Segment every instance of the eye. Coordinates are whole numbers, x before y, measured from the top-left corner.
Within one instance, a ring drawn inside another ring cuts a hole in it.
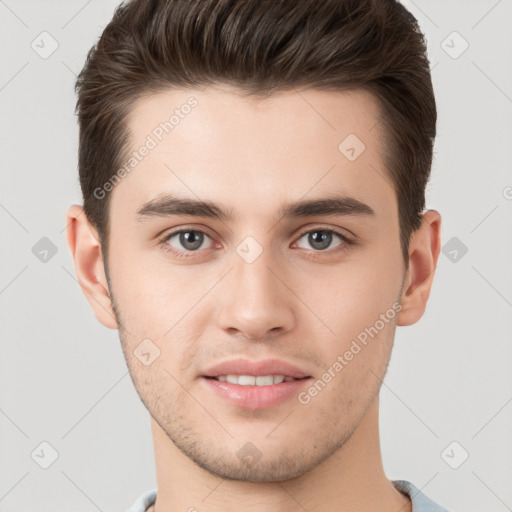
[[[206,239],[211,239],[208,235],[202,231],[189,229],[181,229],[183,230],[176,231],[166,236],[163,241],[164,247],[167,250],[178,256],[186,257],[186,252],[195,252],[207,248],[208,244],[205,245]]]
[[[338,238],[342,241],[335,246],[335,251],[347,249],[352,242],[347,236],[335,230],[329,229],[316,228],[302,233],[298,240],[305,238],[307,242],[314,251],[318,252],[324,251],[330,247],[334,239]]]

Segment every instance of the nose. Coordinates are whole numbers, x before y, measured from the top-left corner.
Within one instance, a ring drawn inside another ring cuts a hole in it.
[[[270,250],[264,250],[255,261],[249,263],[237,254],[233,254],[233,268],[228,277],[221,292],[221,304],[218,320],[220,327],[231,335],[235,334],[254,340],[268,339],[277,335],[282,335],[292,329],[295,322],[294,307],[293,303],[294,295],[285,285],[286,279],[276,262],[271,259]]]

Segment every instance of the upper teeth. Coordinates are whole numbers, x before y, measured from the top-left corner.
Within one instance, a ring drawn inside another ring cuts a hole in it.
[[[244,385],[253,385],[262,386],[282,383],[284,381],[297,380],[292,377],[286,377],[282,375],[257,376],[241,375],[221,375],[214,378],[220,381],[226,381],[233,384]]]

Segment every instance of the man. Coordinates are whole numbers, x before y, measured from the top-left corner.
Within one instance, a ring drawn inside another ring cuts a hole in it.
[[[90,54],[77,82],[80,131],[79,170],[85,205],[68,209],[68,240],[79,282],[99,322],[118,331],[132,380],[151,417],[158,487],[141,495],[130,511],[174,512],[179,511],[339,511],[422,512],[443,510],[408,481],[388,481],[382,466],[378,424],[378,395],[389,361],[396,327],[415,324],[425,312],[440,249],[440,213],[424,209],[424,192],[430,171],[435,134],[436,110],[424,40],[413,17],[395,0],[137,0],[121,5]]]

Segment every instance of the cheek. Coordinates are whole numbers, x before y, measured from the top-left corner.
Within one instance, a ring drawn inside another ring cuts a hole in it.
[[[130,345],[146,338],[154,339],[157,344],[168,338],[183,340],[193,339],[198,330],[202,327],[195,316],[207,303],[205,293],[219,281],[218,274],[206,265],[173,265],[165,260],[163,255],[150,261],[142,255],[126,258],[121,255],[127,253],[119,250],[117,255],[112,254],[113,261],[118,261],[117,265],[110,271],[117,309],[127,330],[126,338]]]
[[[400,260],[391,257],[383,250],[361,258],[352,260],[350,264],[342,265],[326,279],[321,287],[309,287],[307,302],[329,329],[321,331],[327,333],[322,338],[321,350],[326,367],[338,376],[333,391],[338,388],[341,393],[344,388],[357,396],[359,388],[363,394],[377,387],[388,363],[391,352],[395,329],[396,317],[401,306],[397,301],[401,280]],[[336,368],[331,367],[338,361]]]
[[[402,277],[396,265],[392,263],[391,266],[380,263],[370,263],[342,266],[330,273],[329,278],[322,283],[317,282],[318,287],[310,286],[304,290],[306,297],[305,301],[335,334],[331,333],[331,337],[346,340],[356,336],[359,332],[372,325],[391,308],[389,316],[393,317],[393,306],[398,296]]]

